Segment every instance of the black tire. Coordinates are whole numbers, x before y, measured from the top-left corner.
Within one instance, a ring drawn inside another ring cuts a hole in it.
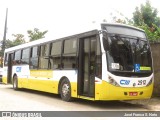
[[[14,90],[18,90],[18,77],[15,75],[13,78],[13,88]]]
[[[66,78],[64,78],[61,83],[60,86],[60,95],[62,100],[68,102],[72,100],[71,95],[71,86],[69,80]]]

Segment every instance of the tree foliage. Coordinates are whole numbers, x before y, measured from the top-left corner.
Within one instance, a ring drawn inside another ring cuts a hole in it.
[[[145,30],[146,33],[150,41],[153,42],[160,41],[160,27],[157,27],[154,23],[153,26],[154,27],[150,27],[146,24],[144,24],[138,27],[144,30]]]
[[[13,40],[13,41],[11,45],[11,47],[19,45],[25,43],[24,35],[22,34],[14,34],[12,35],[16,38],[14,39]]]
[[[158,11],[157,9],[152,7],[150,2],[148,1],[147,0],[144,6],[143,3],[140,7],[136,7],[135,10],[135,12],[133,14],[133,20],[129,19],[122,14],[121,13],[121,18],[117,18],[116,16],[113,16],[113,21],[117,23],[127,24],[135,26],[140,28],[144,30],[145,30],[145,31],[147,35],[149,40],[152,41],[160,41],[160,17],[158,17]]]
[[[25,44],[25,39],[23,34],[13,34],[11,35],[15,38],[12,40],[8,40],[10,39],[5,40],[5,45],[4,43],[5,48],[8,48],[23,44],[24,42]],[[32,32],[32,30],[28,30],[27,32],[29,35],[30,41],[36,40],[42,38],[44,38],[44,35],[49,31],[40,32],[39,29],[35,28]],[[0,50],[0,57],[3,57],[4,51]],[[2,49],[3,41],[0,41],[0,45]]]
[[[12,40],[8,40],[10,39],[5,40],[5,49],[8,48],[12,47],[25,43],[24,35],[20,34],[13,34],[14,37],[16,37]],[[3,56],[3,52],[5,51],[0,50],[0,56]],[[2,40],[1,42],[1,48],[2,46]]]
[[[112,22],[124,24],[133,25],[133,20],[128,18],[129,17],[127,17],[122,13],[120,11],[117,11],[116,10],[116,14],[115,13],[111,13],[110,16],[111,14],[111,18]],[[107,22],[106,18],[105,20],[104,18],[103,22]],[[116,17],[118,16],[116,15],[117,13],[118,15],[119,16],[121,17]]]
[[[42,32],[40,32],[38,28],[34,28],[33,32],[32,30],[28,30],[27,33],[29,34],[28,38],[29,36],[30,41],[32,41],[46,37],[44,36],[48,31],[47,30]]]
[[[149,1],[146,1],[145,5],[142,4],[140,8],[138,7],[135,8],[135,12],[133,14],[133,18],[134,24],[136,27],[140,27],[140,28],[144,29],[147,34],[148,37],[150,41],[160,41],[160,17],[156,16],[158,15],[158,11],[157,9],[152,7]]]
[[[24,35],[20,34],[12,34],[12,36],[16,37],[12,40],[8,40],[10,39],[5,40],[5,48],[8,48],[12,47],[25,43]],[[2,44],[2,41],[1,42]]]
[[[152,7],[150,2],[148,1],[146,1],[145,5],[142,4],[140,8],[138,7],[136,7],[134,14],[133,12],[133,16],[134,24],[138,26],[144,25],[142,24],[144,23],[146,24],[150,27],[154,26],[152,25],[154,24],[158,26],[160,25],[160,17],[157,17],[158,13],[158,10],[157,9]]]

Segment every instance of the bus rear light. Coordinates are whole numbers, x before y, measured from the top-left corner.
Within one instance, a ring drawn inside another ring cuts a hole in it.
[[[119,85],[113,78],[109,76],[108,79],[110,84],[114,85],[115,86],[119,86]]]

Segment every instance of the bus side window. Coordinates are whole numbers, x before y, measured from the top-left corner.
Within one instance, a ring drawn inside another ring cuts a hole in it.
[[[48,43],[44,45],[41,45],[40,47],[40,51],[39,64],[39,68],[42,69],[48,69],[49,68],[48,64],[49,66],[49,58],[50,44]]]
[[[21,64],[21,50],[19,50],[15,52],[14,57],[14,64]]]
[[[75,38],[67,40],[64,41],[64,51],[62,57],[62,68],[67,69],[72,69],[76,68],[76,60],[77,46],[77,39]]]
[[[21,63],[24,64],[29,64],[30,50],[30,48],[25,48],[27,49],[23,49],[22,52],[22,56]]]
[[[38,46],[34,46],[36,47],[32,47],[31,50],[30,63],[30,69],[37,69],[38,67]]]
[[[53,42],[51,46],[51,53],[50,57],[51,55],[50,59],[51,69],[60,69],[61,67],[61,54],[62,42],[60,41],[56,42]]]

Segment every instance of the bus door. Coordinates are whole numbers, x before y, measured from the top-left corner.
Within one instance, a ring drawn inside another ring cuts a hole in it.
[[[82,38],[78,41],[80,41],[79,45],[80,43],[79,52],[79,61],[78,78],[78,94],[84,96],[90,97],[94,97],[95,89],[95,71],[96,49],[96,36],[91,36],[93,37]]]
[[[13,57],[13,53],[10,53],[8,56],[8,65],[7,78],[7,83],[12,83],[12,65]]]

